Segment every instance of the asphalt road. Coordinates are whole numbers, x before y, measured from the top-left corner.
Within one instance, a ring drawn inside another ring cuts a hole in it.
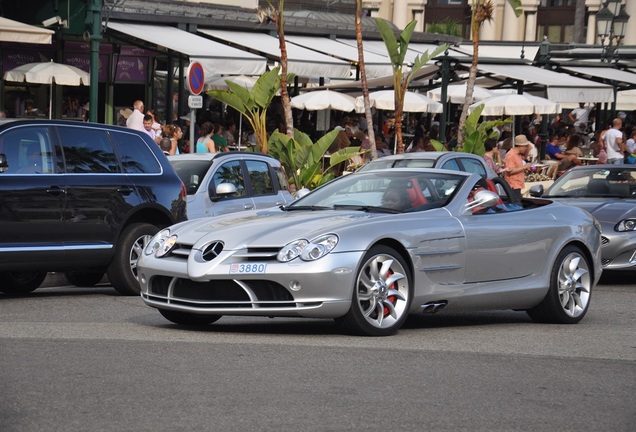
[[[225,317],[206,329],[192,329],[171,324],[137,298],[119,296],[106,284],[91,289],[60,286],[41,288],[25,299],[0,296],[0,431],[26,431],[430,431],[569,431],[633,431],[636,418],[636,286],[633,276],[616,277],[605,277],[595,291],[589,312],[581,324],[570,326],[533,324],[524,313],[511,311],[468,314],[441,314],[411,318],[397,336],[385,338],[365,338],[343,335],[332,321],[322,320]]]

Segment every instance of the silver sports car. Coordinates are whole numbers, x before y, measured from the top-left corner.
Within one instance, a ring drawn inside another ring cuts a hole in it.
[[[542,187],[534,186],[529,192],[534,196],[542,196],[565,204],[579,207],[588,211],[600,221],[602,229],[602,265],[605,270],[636,270],[636,165],[593,165],[576,167],[568,171],[553,184],[544,195]]]
[[[224,315],[336,318],[350,333],[381,336],[396,333],[409,314],[433,313],[443,309],[455,311],[497,309],[525,310],[534,320],[561,323],[577,323],[588,310],[592,290],[600,276],[600,226],[586,211],[540,199],[524,199],[521,204],[510,204],[491,191],[480,175],[446,170],[416,169],[391,169],[352,174],[334,180],[285,207],[193,220],[175,225],[158,233],[149,243],[138,265],[143,300],[172,322],[187,325],[210,324]]]

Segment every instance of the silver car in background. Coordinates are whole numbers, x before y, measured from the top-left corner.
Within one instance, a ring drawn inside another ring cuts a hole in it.
[[[542,186],[538,185],[530,189],[531,196],[541,196],[561,203],[578,207],[588,211],[600,221],[602,228],[602,263],[604,270],[636,270],[636,165],[593,165],[576,167],[567,171],[544,193]]]
[[[204,217],[284,205],[291,202],[293,198],[289,191],[288,182],[280,162],[270,156],[249,152],[226,152],[217,154],[207,153],[183,154],[167,157],[186,187],[187,199],[187,213],[189,219]]]
[[[409,314],[433,313],[441,310],[458,311],[496,309],[525,310],[536,321],[575,323],[582,319],[588,309],[592,290],[600,276],[600,228],[592,216],[580,209],[540,199],[524,199],[521,204],[507,204],[508,199],[488,190],[482,175],[443,170],[399,168],[350,174],[337,179],[284,207],[194,220],[168,227],[152,239],[139,262],[143,301],[175,324],[206,325],[225,315],[334,318],[353,334],[380,336],[396,333]]]

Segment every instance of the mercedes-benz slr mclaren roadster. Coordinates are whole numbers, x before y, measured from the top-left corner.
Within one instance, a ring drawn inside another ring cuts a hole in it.
[[[350,333],[377,336],[395,334],[409,314],[455,311],[506,309],[524,310],[537,322],[575,323],[581,320],[589,308],[592,290],[601,275],[600,252],[600,225],[588,212],[542,199],[527,199],[515,204],[489,189],[490,184],[479,175],[453,171],[425,169],[392,169],[351,174],[337,179],[284,207],[187,221],[162,230],[148,244],[138,265],[143,300],[172,322],[187,325],[208,325],[224,315],[335,318]]]

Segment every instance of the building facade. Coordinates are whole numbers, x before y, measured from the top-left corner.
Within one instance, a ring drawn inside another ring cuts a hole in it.
[[[481,28],[480,41],[523,41],[530,42],[541,41],[546,37],[552,43],[569,43],[573,41],[575,16],[577,0],[521,0],[522,15],[517,18],[507,0],[491,0],[495,6],[494,20]],[[362,0],[363,8],[368,14],[392,21],[397,27],[402,28],[412,20],[418,20],[418,31],[429,31],[434,25],[447,21],[453,22],[460,31],[459,36],[470,38],[470,8],[471,0]],[[597,46],[600,42],[596,34],[596,14],[603,6],[605,0],[585,0],[585,44]],[[636,45],[636,25],[628,25],[623,43],[627,45]],[[636,17],[636,0],[622,0],[624,11],[632,17]]]

